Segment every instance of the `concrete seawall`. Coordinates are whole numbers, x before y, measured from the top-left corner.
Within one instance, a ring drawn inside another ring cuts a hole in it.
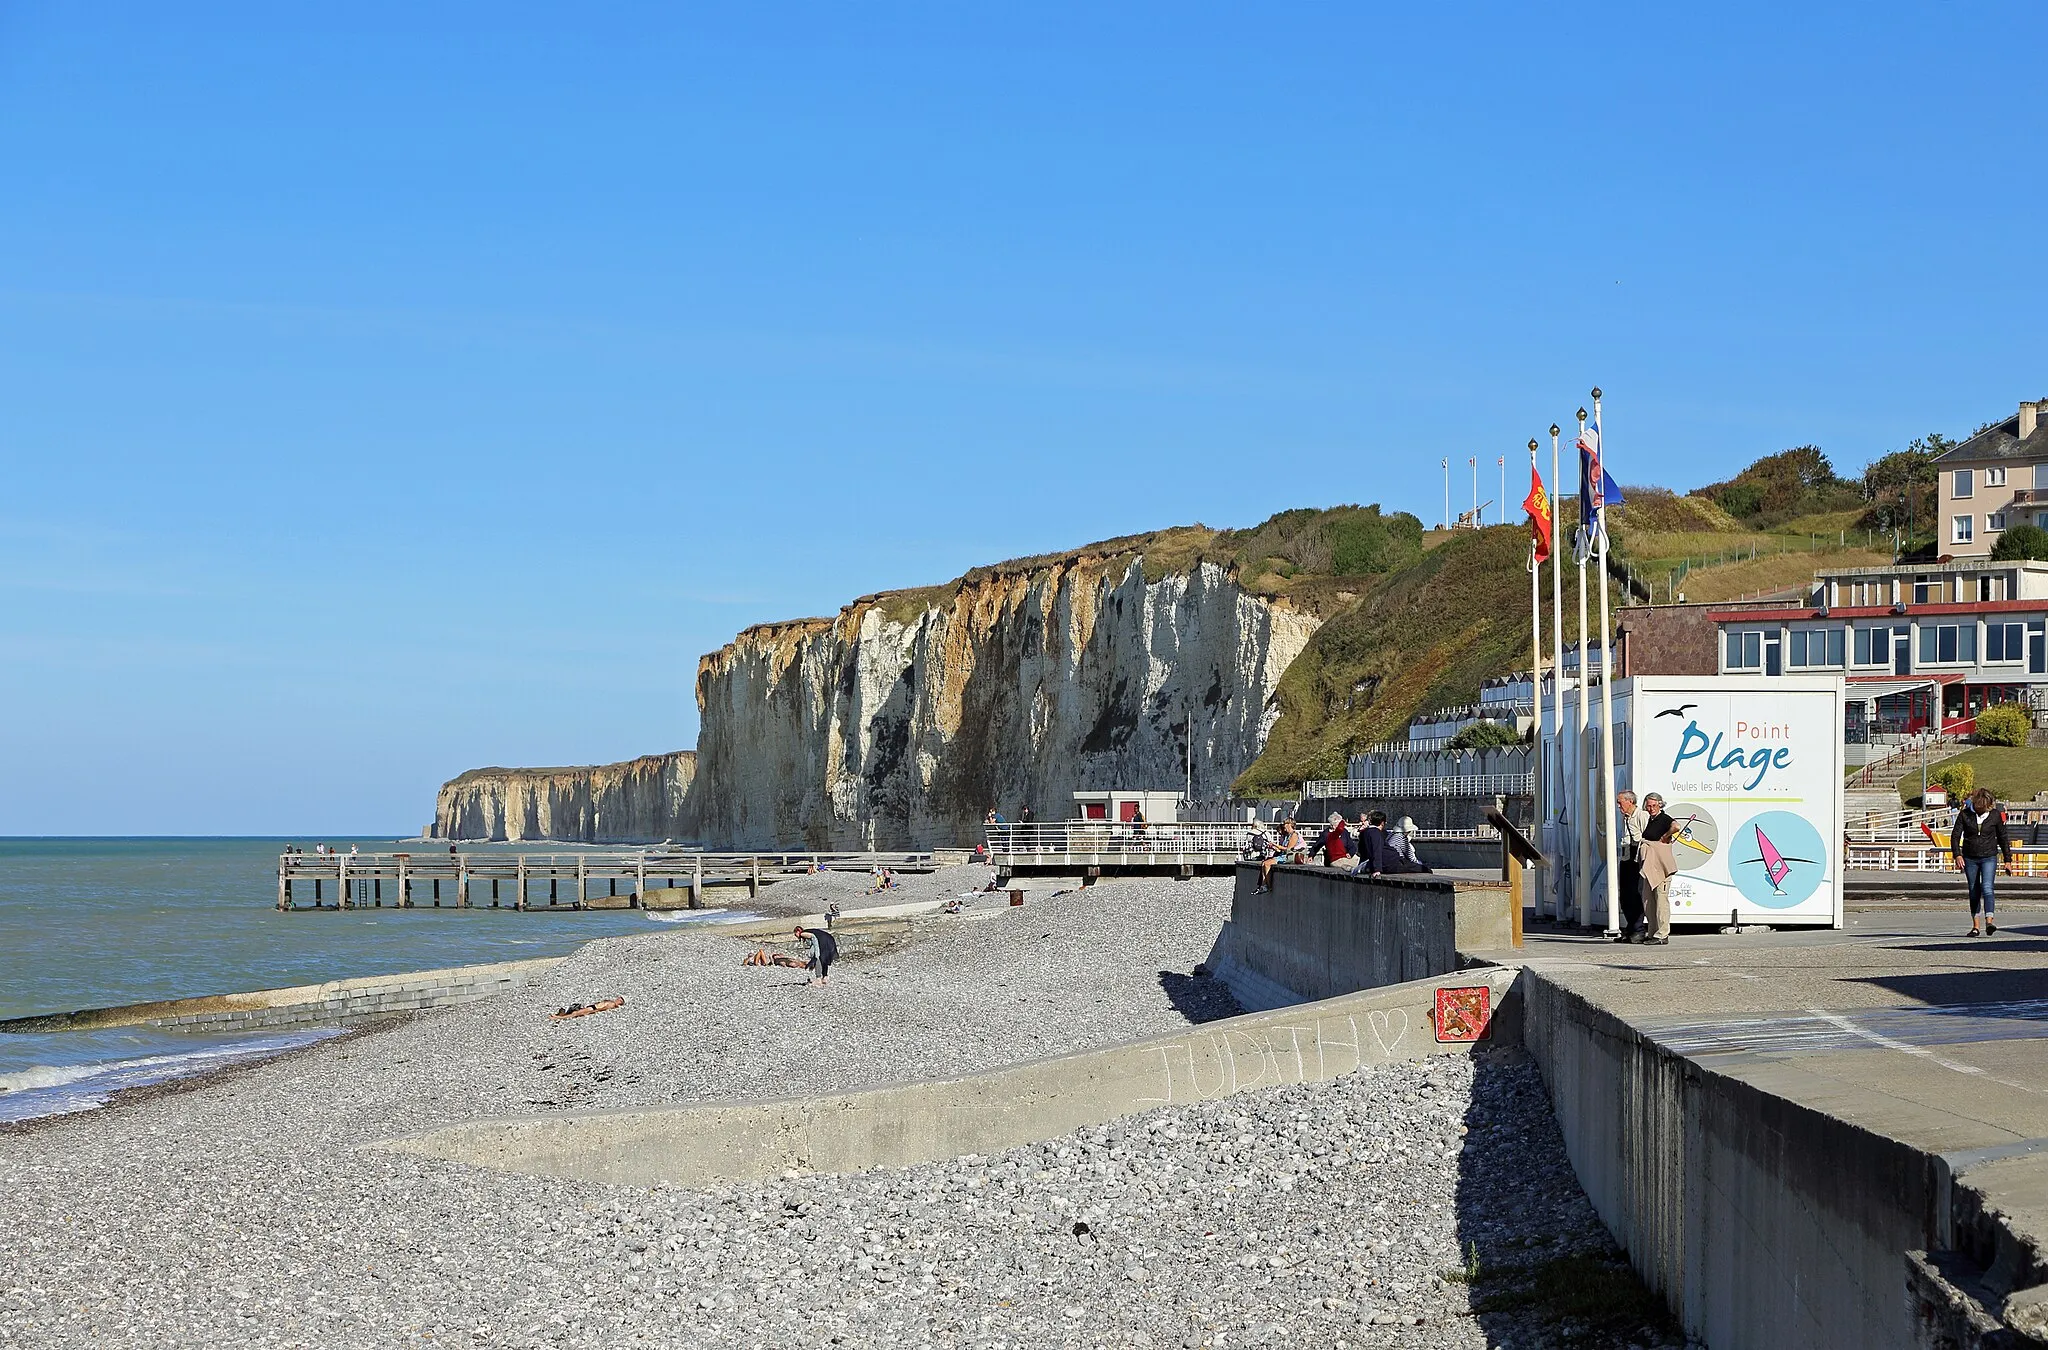
[[[519,987],[563,958],[556,957],[381,975],[302,986],[143,1003],[65,1013],[30,1016],[0,1021],[0,1034],[94,1029],[138,1025],[204,1031],[253,1031],[312,1024],[335,1024],[470,1003]]]
[[[1460,968],[1460,950],[1508,945],[1512,939],[1511,899],[1505,888],[1456,890],[1450,881],[1427,876],[1363,877],[1325,867],[1284,865],[1274,869],[1270,894],[1253,894],[1259,877],[1256,864],[1238,866],[1231,918],[1220,935],[1209,964],[1248,1008],[1270,1008],[1442,975]]]
[[[1553,979],[1531,972],[1522,980],[1525,1042],[1546,1079],[1574,1167],[1590,1199],[1648,1284],[1662,1293],[1688,1329],[1711,1346],[1906,1347],[1913,1345],[1907,1313],[1905,1252],[1926,1247],[1937,1187],[1931,1157],[1916,1149],[1661,1047],[1640,1031]]]
[[[788,1169],[840,1172],[996,1152],[1157,1107],[1215,1099],[1260,1087],[1326,1080],[1375,1064],[1471,1050],[1468,1042],[1439,1042],[1434,1021],[1436,990],[1443,986],[1484,987],[1495,1012],[1494,1040],[1515,1037],[1512,972],[1495,968],[1218,1021],[1167,1037],[1052,1058],[979,1074],[813,1098],[545,1116],[467,1123],[380,1143],[382,1148],[517,1172],[633,1185],[690,1184],[774,1176]]]
[[[2037,1346],[2048,1327],[2041,1221],[2048,1203],[2048,1140],[2027,1137],[2040,1110],[1962,1061],[1891,1037],[1843,1047],[1823,1037],[1853,1017],[1816,1013],[1812,1030],[1791,1029],[1812,1048],[1794,1055],[1748,1053],[1737,1046],[1755,1020],[1723,1015],[1728,1049],[1699,1053],[1700,1025],[1612,1011],[1609,972],[1564,966],[1525,969],[1519,984],[1524,1042],[1546,1080],[1574,1168],[1595,1208],[1649,1285],[1663,1294],[1690,1334],[1718,1350],[1793,1345],[1838,1350]],[[1875,1013],[1900,1030],[1897,1011]]]

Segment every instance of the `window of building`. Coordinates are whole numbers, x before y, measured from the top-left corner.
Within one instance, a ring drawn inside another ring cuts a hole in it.
[[[2002,512],[1996,512],[1987,514],[1986,523],[1987,532],[2003,531],[2006,527],[2006,515]]]
[[[1968,498],[1973,496],[1973,471],[1969,469],[1959,469],[1954,471],[1952,483],[1953,489],[1952,495],[1957,498]]]
[[[1843,664],[1844,634],[1841,628],[1794,629],[1790,634],[1789,665],[1793,667],[1839,667]]]
[[[1985,632],[1986,660],[1990,662],[2017,662],[2025,659],[2024,626],[2021,622],[1994,621],[1987,623]]]
[[[1854,633],[1854,662],[1860,666],[1890,666],[1893,660],[1893,629],[1888,626],[1870,628],[1857,628]]]
[[[2008,590],[2007,575],[2003,573],[1982,574],[1977,578],[1976,591],[1977,599],[1981,602],[2002,601],[2008,598]]]
[[[1756,630],[1742,631],[1731,630],[1726,633],[1726,667],[1731,670],[1760,669],[1762,665],[1762,633]]]
[[[1976,625],[1972,623],[1964,625],[1945,624],[1941,625],[1923,624],[1919,630],[1919,662],[1929,664],[1974,664],[1976,660]]]
[[[2038,489],[2048,488],[2048,463],[2041,463],[2033,466],[2033,486]]]
[[[1915,576],[1912,585],[1912,603],[1917,604],[1939,603],[1945,600],[1944,587],[1944,579],[1939,577]]]
[[[1988,488],[2006,486],[2006,470],[2001,467],[1990,467],[1983,470],[1983,483]]]
[[[1952,518],[1952,543],[1965,544],[1973,542],[1973,517],[1969,515],[1958,515]]]

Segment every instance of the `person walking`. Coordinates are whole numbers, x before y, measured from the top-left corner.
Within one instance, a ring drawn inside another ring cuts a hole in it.
[[[1614,940],[1618,942],[1634,941],[1643,926],[1644,908],[1641,888],[1643,832],[1649,821],[1649,813],[1640,807],[1633,791],[1624,790],[1617,793],[1617,833],[1618,891],[1621,914],[1620,932]]]
[[[1672,840],[1676,832],[1676,823],[1665,810],[1665,802],[1660,794],[1650,793],[1642,801],[1648,818],[1641,829],[1639,904],[1644,911],[1644,929],[1634,941],[1651,945],[1668,945],[1671,921],[1669,879],[1677,870]]]
[[[1994,909],[1994,877],[2002,855],[2005,873],[2011,876],[2013,847],[2005,816],[1988,789],[1978,788],[1971,794],[1965,806],[1957,812],[1949,843],[1959,869],[1967,882],[1972,921],[1969,937],[1989,936],[1997,932]]]

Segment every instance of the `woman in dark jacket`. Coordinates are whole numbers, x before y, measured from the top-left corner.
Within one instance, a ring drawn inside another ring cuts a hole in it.
[[[1981,909],[1983,936],[1997,932],[1994,911],[1994,877],[2001,855],[2007,875],[2011,875],[2013,845],[2004,815],[1987,789],[1980,788],[1971,794],[1966,805],[1958,810],[1951,836],[1951,848],[1958,866],[1967,878],[1972,919],[1969,936],[1979,937],[1979,914]]]

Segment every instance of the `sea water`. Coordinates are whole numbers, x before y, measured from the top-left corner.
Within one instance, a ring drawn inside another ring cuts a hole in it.
[[[286,844],[395,852],[418,840],[196,838],[0,839],[0,1018],[316,983],[336,979],[564,954],[593,937],[650,931],[650,919],[671,917],[634,910],[535,910],[430,908],[276,911],[276,862]],[[331,1027],[241,1034],[203,1034],[130,1027],[88,1031],[0,1034],[0,1121],[89,1109],[115,1091],[271,1055],[335,1034]]]

